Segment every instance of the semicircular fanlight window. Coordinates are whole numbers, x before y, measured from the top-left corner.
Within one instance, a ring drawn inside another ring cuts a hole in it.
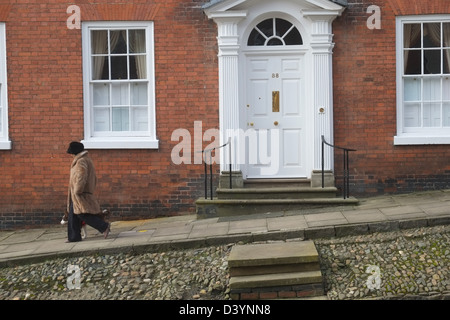
[[[252,31],[248,39],[247,46],[278,46],[301,45],[303,44],[302,38],[300,33],[296,27],[291,23],[283,19],[277,18],[271,18],[263,21],[258,24]]]

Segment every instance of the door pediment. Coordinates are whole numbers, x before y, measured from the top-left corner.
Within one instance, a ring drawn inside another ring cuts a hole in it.
[[[244,11],[253,6],[262,2],[259,0],[212,0],[206,4],[202,7],[209,18],[214,13],[216,14],[220,12],[235,11]],[[306,10],[324,10],[328,11],[333,12],[337,15],[339,15],[344,11],[346,6],[348,5],[347,0],[291,0],[290,2],[299,4]]]

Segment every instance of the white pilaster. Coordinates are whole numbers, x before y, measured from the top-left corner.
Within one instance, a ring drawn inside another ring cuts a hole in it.
[[[313,64],[313,85],[314,131],[314,170],[321,170],[322,166],[322,142],[321,137],[324,136],[327,142],[333,143],[333,87],[332,64],[332,51],[334,47],[332,29],[332,21],[337,17],[338,13],[334,11],[321,11],[319,12],[313,11],[304,12],[304,16],[309,18],[312,22],[311,44]],[[334,151],[329,147],[325,147],[324,158],[325,170],[333,170],[334,165]]]
[[[239,76],[238,72],[239,62],[239,46],[238,24],[242,19],[246,17],[246,12],[236,11],[227,11],[229,12],[213,13],[208,16],[216,22],[218,29],[218,43],[219,51],[218,55],[219,73],[219,108],[220,144],[222,145],[231,139],[232,147],[232,153],[231,157],[232,171],[241,171],[235,150],[239,150],[238,141],[235,134],[240,129],[239,108]],[[220,168],[221,171],[229,171],[230,156],[228,147],[221,149]]]

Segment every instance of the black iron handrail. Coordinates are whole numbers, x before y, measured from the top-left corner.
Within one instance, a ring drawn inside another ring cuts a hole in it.
[[[343,172],[343,197],[344,199],[349,198],[349,152],[358,151],[354,149],[345,148],[333,145],[327,142],[326,141],[323,135],[321,136],[322,140],[322,188],[324,188],[324,161],[325,163],[324,156],[324,146],[327,145],[333,148],[343,150],[343,167],[344,165]]]
[[[210,199],[213,200],[213,179],[212,166],[213,168],[212,159],[212,152],[216,150],[220,149],[228,145],[229,147],[229,157],[230,161],[229,166],[229,172],[230,170],[229,177],[230,189],[232,189],[232,178],[231,147],[231,139],[229,139],[229,141],[221,146],[203,150],[203,151],[200,152],[203,153],[203,158],[205,174],[205,199],[209,198],[208,197],[207,188],[208,181],[207,164],[206,158],[208,153],[209,153],[209,157],[210,161],[209,160],[210,172]]]

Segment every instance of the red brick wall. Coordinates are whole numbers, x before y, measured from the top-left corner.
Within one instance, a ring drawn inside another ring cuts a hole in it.
[[[414,0],[349,0],[349,7],[334,23],[334,40],[336,44],[333,57],[334,77],[334,100],[335,144],[359,150],[350,155],[350,172],[352,180],[352,193],[367,194],[394,192],[401,192],[450,187],[450,145],[394,146],[393,141],[397,132],[396,123],[396,56],[395,21],[396,15],[419,14],[450,13],[449,1],[435,0],[424,1]],[[370,5],[378,5],[381,9],[381,30],[369,30],[366,25],[367,19],[372,15],[365,12]],[[336,151],[336,174],[342,174],[342,154]]]
[[[58,220],[65,207],[69,167],[72,160],[66,152],[69,141],[84,139],[83,122],[82,45],[81,30],[67,28],[66,22],[70,15],[65,12],[70,4],[80,5],[82,21],[120,20],[154,20],[155,46],[156,103],[157,133],[160,143],[159,150],[91,150],[90,154],[95,163],[99,180],[97,194],[103,207],[110,206],[114,215],[122,218],[149,217],[187,213],[194,209],[193,199],[202,192],[202,165],[174,165],[171,160],[171,150],[178,142],[171,142],[171,133],[178,128],[188,128],[193,136],[194,119],[203,121],[203,130],[218,127],[218,110],[216,25],[205,17],[200,7],[205,1],[189,0],[173,0],[155,1],[139,0],[125,1],[104,0],[91,4],[87,1],[68,2],[63,0],[45,2],[34,0],[10,1],[11,5],[0,5],[0,18],[6,25],[9,107],[9,133],[14,149],[0,152],[0,226],[4,228],[27,224],[52,223]]]

